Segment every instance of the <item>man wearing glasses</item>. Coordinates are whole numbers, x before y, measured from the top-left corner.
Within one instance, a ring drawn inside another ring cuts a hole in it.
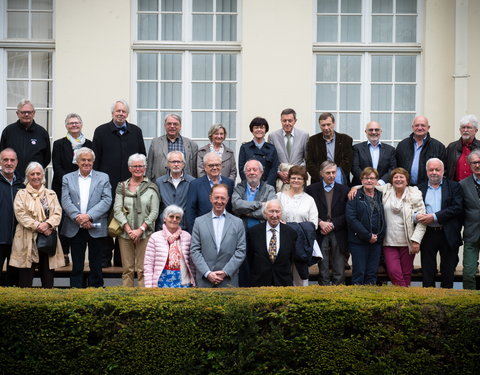
[[[24,99],[18,104],[16,113],[18,118],[16,122],[7,126],[3,131],[0,142],[0,150],[7,148],[11,148],[16,152],[18,160],[17,171],[19,175],[24,176],[26,167],[30,162],[34,161],[39,162],[44,168],[51,162],[50,140],[49,135],[46,129],[34,121],[35,113],[35,109],[32,103],[28,100]]]
[[[379,175],[379,184],[382,185],[389,181],[389,174],[391,170],[397,167],[394,147],[381,142],[380,139],[382,132],[381,125],[375,121],[371,121],[366,124],[365,132],[367,137],[367,141],[362,142],[353,146],[353,164],[352,162],[353,185],[361,185],[360,176],[364,168],[368,167],[372,167],[378,171]]]

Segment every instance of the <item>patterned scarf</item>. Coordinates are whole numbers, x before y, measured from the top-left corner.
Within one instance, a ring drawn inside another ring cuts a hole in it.
[[[86,140],[86,139],[82,132],[78,138],[74,138],[69,134],[71,133],[67,133],[66,138],[70,141],[73,151],[82,148]],[[72,163],[75,164],[76,164],[75,155],[74,155]]]

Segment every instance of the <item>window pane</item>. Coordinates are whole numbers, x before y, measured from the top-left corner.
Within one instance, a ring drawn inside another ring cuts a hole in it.
[[[196,12],[212,12],[213,10],[213,1],[211,0],[194,0],[192,6],[193,4],[193,11]]]
[[[206,134],[208,134],[208,130],[213,123],[213,112],[192,112],[192,138],[205,138]]]
[[[337,56],[329,55],[317,55],[316,78],[317,81],[337,81]]]
[[[158,15],[154,14],[138,14],[138,40],[158,40]]]
[[[182,40],[181,32],[182,34],[182,14],[162,14],[162,40]]]
[[[340,104],[339,106],[340,110],[360,110],[360,91],[361,85],[340,85]]]
[[[31,5],[32,3],[32,9],[35,10],[52,10],[52,0],[32,0]]]
[[[395,65],[395,82],[416,82],[416,56],[396,56]]]
[[[31,83],[31,100],[35,105],[37,107],[43,107],[48,108],[52,106],[52,83],[47,81],[35,81]]]
[[[379,122],[382,128],[382,132],[381,139],[383,141],[387,141],[392,139],[392,128],[391,124],[392,120],[392,115],[389,113],[372,113],[370,117],[371,121],[375,121]]]
[[[360,139],[360,123],[361,125],[360,118],[360,113],[341,113],[338,120],[340,131],[349,135],[354,139]]]
[[[205,55],[207,54],[193,54],[192,57],[192,80],[212,80],[213,78],[212,70],[213,60],[213,55],[211,54]]]
[[[215,117],[215,123],[219,123],[223,124],[223,125],[227,131],[227,138],[236,138],[236,112],[225,112],[221,111],[223,112],[216,112]]]
[[[216,102],[215,107],[218,109],[236,109],[236,84],[216,84]]]
[[[139,82],[137,88],[138,86],[138,108],[157,108],[157,91],[158,87],[157,83],[153,82]]]
[[[416,42],[416,16],[396,16],[396,42],[400,43],[405,42]]]
[[[393,16],[372,16],[372,42],[392,42],[393,28]]]
[[[236,56],[231,54],[216,54],[216,72],[215,79],[218,80],[225,81],[236,80]]]
[[[371,85],[371,109],[376,111],[381,110],[387,111],[391,110],[392,90],[393,85]]]
[[[170,109],[181,108],[181,83],[161,83],[161,108],[165,109],[170,108]]]
[[[144,80],[157,80],[157,71],[158,55],[151,53],[139,53],[137,61],[137,79]]]
[[[403,139],[408,136],[411,132],[411,123],[414,116],[414,114],[395,114],[394,117],[394,133],[395,139]]]
[[[236,12],[237,10],[237,1],[235,0],[217,0],[216,3],[216,8],[217,12]]]
[[[193,29],[192,34],[193,32],[192,39],[195,41],[213,41],[213,15],[193,15]]]
[[[338,12],[338,0],[317,0],[317,12],[320,13],[334,13]]]
[[[46,129],[50,131],[51,131],[51,128],[50,124],[52,123],[51,118],[51,111],[43,110],[39,110],[37,107],[35,117],[35,122]]]
[[[138,123],[140,127],[141,126],[144,137],[155,137],[157,133],[157,111],[139,111],[137,114]]]
[[[236,15],[217,15],[216,26],[217,30],[216,31],[216,41],[235,41],[237,38],[236,34],[237,24],[237,19]]]
[[[316,101],[316,110],[329,110],[331,111],[336,109],[337,85],[335,84],[317,84]]]
[[[417,1],[415,0],[397,0],[396,3],[396,13],[411,13],[416,14],[417,12]]]
[[[24,81],[7,81],[7,106],[12,107],[16,107],[19,102],[23,99],[29,97],[28,90],[28,82]]]
[[[211,109],[213,104],[212,93],[212,88],[213,90],[212,84],[198,83],[192,83],[192,105],[193,109]]]
[[[51,73],[52,66],[51,61],[51,53],[47,52],[31,52],[32,60],[32,78],[39,79],[52,78]]]
[[[361,56],[348,56],[342,55],[344,56],[340,56],[340,80],[344,82],[359,82],[361,79]]]
[[[317,16],[317,42],[336,42],[338,39],[338,32],[337,28],[338,18],[337,16]]]
[[[373,82],[393,82],[392,72],[392,68],[393,56],[372,56],[372,60],[371,75]]]
[[[28,78],[28,52],[8,52],[8,78]]]
[[[372,0],[372,12],[375,13],[392,13],[393,11],[393,0]]]
[[[28,0],[8,0],[7,4],[7,8],[10,9],[24,9],[24,10],[28,9]]]
[[[342,0],[341,5],[341,12],[344,13],[360,13],[361,11],[362,1],[360,0]]]
[[[52,31],[52,13],[32,13],[32,39],[52,39],[53,36]]]
[[[138,0],[138,10],[141,11],[158,11],[158,0]]]
[[[161,3],[162,4],[161,7],[162,11],[171,12],[181,12],[182,10],[182,1],[176,0],[162,0]]]
[[[404,111],[415,111],[415,85],[395,85],[395,110]]]
[[[28,38],[28,14],[24,12],[7,12],[8,17],[7,24],[8,22],[7,38]]]
[[[361,16],[341,16],[341,42],[360,42],[362,33],[361,30]]]
[[[182,56],[179,54],[161,54],[161,80],[182,80]]]

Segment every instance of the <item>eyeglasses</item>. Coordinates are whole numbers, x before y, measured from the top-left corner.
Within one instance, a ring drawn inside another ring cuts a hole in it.
[[[208,164],[206,165],[210,168],[219,168],[221,167],[221,163],[217,164]]]
[[[36,112],[34,111],[18,111],[16,112],[22,115],[32,115]]]
[[[377,180],[377,178],[375,177],[363,177],[362,180]]]
[[[82,123],[78,122],[68,122],[67,125],[79,125]]]
[[[179,160],[169,160],[168,163],[175,164],[180,164],[184,162],[180,160]]]
[[[472,126],[461,126],[460,129],[463,130],[471,130],[475,128]]]
[[[480,165],[480,161],[473,161],[468,164],[472,165],[476,165],[474,166],[479,165]]]
[[[133,165],[131,166],[130,167],[130,168],[135,169],[141,169],[145,168],[145,165]]]
[[[289,178],[291,179],[289,180],[296,181],[294,180],[302,181],[305,179],[302,177],[293,176]]]
[[[373,128],[375,129],[367,129],[367,131],[371,133],[376,132],[381,132],[381,129],[377,128]]]

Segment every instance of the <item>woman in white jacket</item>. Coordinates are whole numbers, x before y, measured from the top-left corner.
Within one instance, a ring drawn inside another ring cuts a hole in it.
[[[184,214],[183,209],[175,205],[171,205],[166,207],[163,213],[164,224],[161,230],[152,234],[148,242],[145,254],[144,263],[144,269],[145,287],[165,287],[169,288],[188,287],[195,285],[195,270],[193,264],[190,258],[190,250],[191,236],[188,232],[181,230],[180,223]]]

